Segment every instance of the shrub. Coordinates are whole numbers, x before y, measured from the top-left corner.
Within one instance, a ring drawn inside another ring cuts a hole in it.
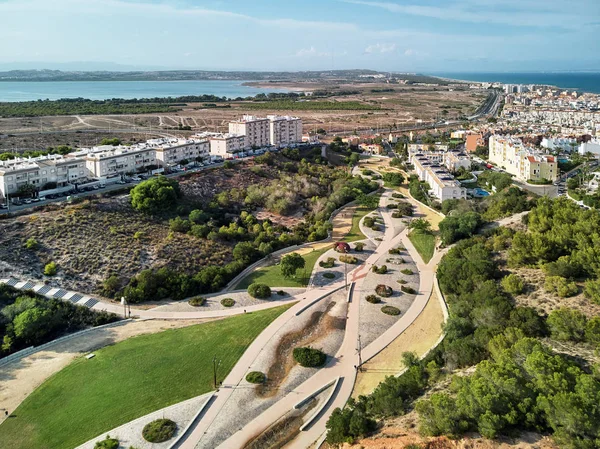
[[[259,371],[252,371],[247,374],[246,379],[247,382],[255,384],[261,384],[265,382],[266,380],[266,375],[263,373]]]
[[[225,298],[220,301],[220,302],[222,306],[227,307],[232,307],[234,304],[235,306],[235,300],[232,298]]]
[[[166,441],[173,437],[177,429],[177,424],[171,420],[162,418],[152,421],[144,426],[142,433],[145,440],[152,443],[158,443]]]
[[[263,299],[269,298],[271,295],[271,291],[270,287],[265,284],[257,283],[253,283],[248,287],[247,291],[250,296],[254,298]]]
[[[560,297],[568,297],[576,295],[578,293],[578,289],[577,285],[573,282],[568,282],[565,278],[558,276],[548,276],[545,282],[544,287],[547,292],[554,292]]]
[[[402,284],[400,288],[402,292],[409,294],[416,294],[417,292],[414,288],[403,285]]]
[[[378,295],[382,297],[390,297],[393,293],[393,292],[392,288],[388,286],[383,284],[380,284],[376,286],[375,290]]]
[[[377,296],[372,294],[367,296],[366,297],[366,301],[373,304],[380,303],[382,299]]]
[[[333,268],[335,264],[335,258],[331,257],[328,257],[325,261],[321,261],[319,262],[319,266],[323,268]]]
[[[143,231],[137,231],[136,233],[135,231],[133,238],[137,240],[139,240],[143,238],[145,234],[144,233]]]
[[[583,341],[586,328],[586,318],[584,314],[577,310],[563,307],[552,311],[547,318],[547,323],[552,337],[558,340]]]
[[[323,275],[324,278],[331,279],[335,278],[335,274],[331,272],[324,272]]]
[[[278,290],[277,293],[279,296],[284,296],[286,294],[285,291],[281,290]]]
[[[374,226],[375,222],[373,217],[367,216],[363,219],[363,222],[364,226],[371,228]]]
[[[395,203],[391,203],[386,206],[387,209],[397,209],[398,205]]]
[[[403,279],[398,279],[397,282],[402,285],[407,284],[407,281]]]
[[[356,264],[358,261],[359,260],[355,257],[350,255],[341,255],[339,258],[340,262],[350,264]]]
[[[56,263],[52,261],[45,265],[44,271],[44,275],[48,276],[52,276],[56,275],[58,269]]]
[[[377,265],[373,265],[372,270],[374,273],[381,274],[386,274],[388,271],[388,269],[386,265],[383,265],[379,267]]]
[[[397,308],[393,306],[386,305],[381,308],[381,311],[385,314],[393,316],[396,316],[400,315],[401,311]]]
[[[24,245],[26,249],[34,250],[35,249],[38,247],[38,241],[33,238],[29,238],[25,243],[25,245]]]
[[[364,248],[365,244],[361,242],[357,242],[356,244],[355,242],[355,251],[360,252],[362,252]]]
[[[142,182],[132,189],[131,194],[131,204],[135,209],[145,213],[152,214],[160,213],[171,209],[177,204],[177,200],[182,196],[178,182],[175,180],[161,176]]]
[[[389,252],[387,253],[392,254],[396,254],[396,255],[401,253],[401,252],[400,248],[393,248],[387,251]]]
[[[524,289],[524,284],[522,279],[518,275],[510,274],[502,279],[501,284],[505,291],[511,294],[516,295],[522,293]]]
[[[336,242],[333,249],[337,252],[342,253],[346,253],[350,252],[351,249],[349,244],[345,242]]]
[[[301,347],[293,349],[293,357],[295,361],[304,367],[318,367],[323,366],[326,360],[326,355],[319,350],[313,348],[307,347]]]
[[[584,293],[586,297],[596,304],[600,304],[600,280],[587,280],[584,285]]]
[[[109,435],[107,435],[107,437],[103,440],[96,442],[94,449],[118,449],[119,447],[119,440],[112,438],[111,439]]]
[[[199,307],[204,305],[206,301],[206,299],[200,296],[197,296],[190,299],[189,298],[188,304],[195,307]]]
[[[406,197],[403,194],[399,193],[392,193],[392,197],[397,199],[401,199]]]
[[[407,268],[408,269],[405,269],[401,270],[401,273],[407,275],[412,275],[415,273],[412,270]]]

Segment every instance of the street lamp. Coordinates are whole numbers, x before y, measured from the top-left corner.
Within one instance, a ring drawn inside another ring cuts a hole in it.
[[[214,388],[217,389],[217,370],[221,363],[221,361],[219,358],[218,362],[215,355],[213,358],[213,378]]]
[[[124,309],[124,318],[127,318],[127,309],[128,303],[125,297],[121,297],[121,304],[123,305]]]

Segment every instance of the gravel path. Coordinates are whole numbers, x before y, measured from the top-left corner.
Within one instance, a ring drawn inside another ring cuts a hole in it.
[[[270,300],[264,300],[252,298],[245,290],[241,290],[215,294],[202,295],[206,300],[204,305],[197,307],[192,306],[188,304],[187,300],[171,302],[165,305],[154,308],[153,311],[170,312],[198,312],[222,310],[229,310],[237,308],[243,308],[255,305],[264,304],[270,302],[289,300],[291,295],[295,295],[304,292],[305,288],[290,288],[286,287],[279,289],[273,289],[273,293]],[[230,307],[223,306],[220,301],[225,298],[231,298],[235,300],[234,306]],[[277,292],[281,290],[286,293],[280,296]]]
[[[366,215],[360,220],[359,225],[360,230],[369,240],[373,240],[378,241],[377,239],[382,239],[385,233],[385,225],[383,219],[379,210],[376,210]],[[376,230],[365,226],[364,221],[366,217],[370,217],[375,219],[375,221],[378,225]]]
[[[332,249],[321,256],[315,265],[310,284],[311,287],[321,287],[343,280],[345,275],[345,270],[344,263],[339,261],[339,257],[341,254]],[[348,264],[346,268],[348,273],[349,272],[364,262],[373,252],[376,246],[369,240],[363,240],[364,247],[363,251],[358,252],[354,249],[357,242],[350,243],[351,250],[350,255],[356,257],[359,261],[357,264],[353,265]],[[322,268],[319,263],[322,261],[326,261],[329,257],[336,259],[335,264],[333,268]],[[336,277],[330,278],[324,277],[324,273],[332,273]]]
[[[187,425],[205,402],[209,400],[213,393],[210,392],[205,394],[156,411],[103,434],[77,447],[76,449],[93,449],[96,442],[104,439],[108,434],[112,438],[118,439],[120,443],[120,447],[133,447],[137,449],[167,449],[184,430]],[[150,443],[145,440],[142,435],[143,427],[148,423],[154,420],[163,418],[169,419],[175,422],[178,428],[174,437],[167,441],[162,443]]]
[[[257,393],[257,387],[243,380],[239,385],[233,387],[234,391],[214,422],[210,426],[208,431],[196,447],[201,448],[213,448],[217,446],[261,413],[317,372],[317,368],[305,368],[295,364],[272,397],[259,397]],[[276,356],[281,339],[287,334],[302,330],[306,327],[314,313],[328,311],[327,315],[343,326],[347,311],[346,294],[345,290],[340,290],[315,304],[301,314],[284,325],[264,347],[257,359],[248,367],[248,371],[260,371],[266,373],[277,358]],[[335,354],[342,344],[344,333],[344,328],[318,329],[318,335],[313,335],[313,340],[308,345],[321,350],[329,355]],[[329,357],[327,363],[332,362]],[[311,392],[304,392],[306,396]],[[298,400],[304,398],[299,396]]]
[[[416,265],[407,252],[403,250],[400,255],[385,254],[376,261],[377,266],[385,265],[389,268],[387,274],[378,274],[369,269],[361,288],[357,293],[360,301],[360,313],[359,317],[360,327],[361,343],[364,348],[395,323],[408,309],[414,300],[415,295],[405,293],[400,290],[401,284],[396,281],[401,279],[407,282],[405,286],[419,290],[419,277]],[[366,301],[366,296],[375,294],[375,289],[378,284],[384,284],[394,289],[391,297],[381,299],[381,303],[373,304]],[[390,305],[399,308],[402,315],[394,316],[386,315],[380,309],[385,305]],[[416,274],[408,275],[400,272],[405,269],[409,269]]]

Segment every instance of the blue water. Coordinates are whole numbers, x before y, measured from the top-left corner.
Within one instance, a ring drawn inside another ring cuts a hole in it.
[[[474,191],[477,195],[482,196],[489,196],[490,194],[490,193],[480,188],[475,188]]]
[[[254,96],[260,93],[283,92],[290,92],[286,89],[274,88],[258,88],[241,85],[246,81],[216,80],[187,80],[183,81],[84,81],[30,82],[0,82],[0,101],[9,102],[42,100],[47,99],[54,100],[64,98],[83,98],[97,100],[116,98],[130,99],[135,98],[170,97],[205,94],[231,98]]]
[[[600,93],[600,72],[543,72],[499,73],[483,72],[479,73],[467,72],[437,72],[430,75],[461,80],[487,82],[499,82],[507,84],[527,84],[550,85],[556,86],[562,88],[571,88],[586,92],[595,93]]]

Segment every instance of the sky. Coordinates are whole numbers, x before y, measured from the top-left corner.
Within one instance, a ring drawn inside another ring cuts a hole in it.
[[[166,69],[292,71],[300,70],[365,69],[401,72],[556,71],[600,70],[600,0],[244,0],[0,0],[0,70],[42,68],[70,70],[97,70]]]

